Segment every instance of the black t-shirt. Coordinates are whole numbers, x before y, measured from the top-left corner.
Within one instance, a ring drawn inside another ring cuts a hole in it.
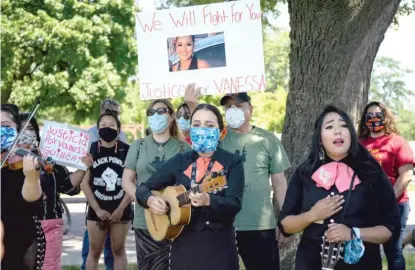
[[[91,146],[91,153],[93,156],[94,161],[93,165],[90,169],[91,173],[90,185],[96,199],[101,208],[111,213],[118,207],[124,197],[125,193],[121,185],[121,180],[123,172],[125,159],[129,148],[129,145],[117,140],[117,146],[109,148],[101,147],[98,148],[98,142],[94,142]]]

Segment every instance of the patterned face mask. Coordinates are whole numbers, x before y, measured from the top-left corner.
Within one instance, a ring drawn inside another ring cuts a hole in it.
[[[24,130],[17,144],[19,146],[28,146],[32,149],[34,149],[38,147],[38,144],[36,134],[27,130]]]
[[[192,143],[192,147],[194,151],[201,153],[207,153],[214,152],[216,149],[218,145],[220,136],[220,132],[218,128],[204,127],[192,127],[190,130],[190,136]]]
[[[4,126],[1,126],[1,151],[8,150],[9,148],[13,143],[17,136],[17,131],[16,129]]]
[[[345,243],[344,261],[348,264],[354,264],[358,263],[364,254],[365,250],[365,246],[360,238],[360,232],[358,236],[356,228],[352,228],[352,232],[355,237],[355,238]]]
[[[383,113],[379,112],[374,113],[376,114],[371,113],[367,113],[365,117],[366,118],[365,123],[368,129],[372,132],[379,132],[383,130],[385,126],[384,121],[384,117]]]

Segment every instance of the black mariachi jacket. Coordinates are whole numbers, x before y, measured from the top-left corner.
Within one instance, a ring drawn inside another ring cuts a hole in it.
[[[197,231],[201,231],[207,227],[215,231],[225,228],[232,227],[236,215],[241,209],[245,180],[243,162],[239,157],[222,149],[217,149],[211,158],[223,166],[223,170],[227,171],[227,188],[215,194],[210,194],[210,205],[201,207],[192,207],[192,217],[189,226]],[[151,195],[151,190],[160,190],[172,185],[183,185],[189,191],[191,180],[183,173],[198,159],[198,154],[194,151],[190,151],[182,154],[178,154],[169,160],[155,173],[145,182],[141,184],[136,191],[136,197],[138,202],[142,207],[147,208],[147,200]]]

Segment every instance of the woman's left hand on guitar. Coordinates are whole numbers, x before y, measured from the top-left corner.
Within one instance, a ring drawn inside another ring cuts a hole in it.
[[[328,225],[329,228],[326,235],[329,242],[342,242],[340,241],[346,242],[351,240],[351,228],[348,227],[342,224],[332,223]]]
[[[189,197],[191,199],[191,203],[193,207],[209,206],[210,204],[210,198],[209,194],[205,192],[201,193],[196,193],[190,192]]]

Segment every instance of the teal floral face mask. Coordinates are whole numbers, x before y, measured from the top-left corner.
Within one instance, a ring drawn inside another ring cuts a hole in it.
[[[192,127],[190,130],[190,136],[192,143],[192,147],[194,151],[201,153],[207,153],[214,152],[216,149],[218,145],[220,136],[220,131],[218,128],[206,127]]]
[[[365,251],[365,247],[361,239],[360,240],[360,235],[357,235],[356,232],[355,228],[353,228],[352,231],[355,238],[345,243],[344,260],[345,263],[350,264],[354,264],[358,263],[363,256],[363,255]]]
[[[17,131],[16,129],[4,126],[1,126],[1,151],[8,150],[8,149],[13,143],[17,136]]]

